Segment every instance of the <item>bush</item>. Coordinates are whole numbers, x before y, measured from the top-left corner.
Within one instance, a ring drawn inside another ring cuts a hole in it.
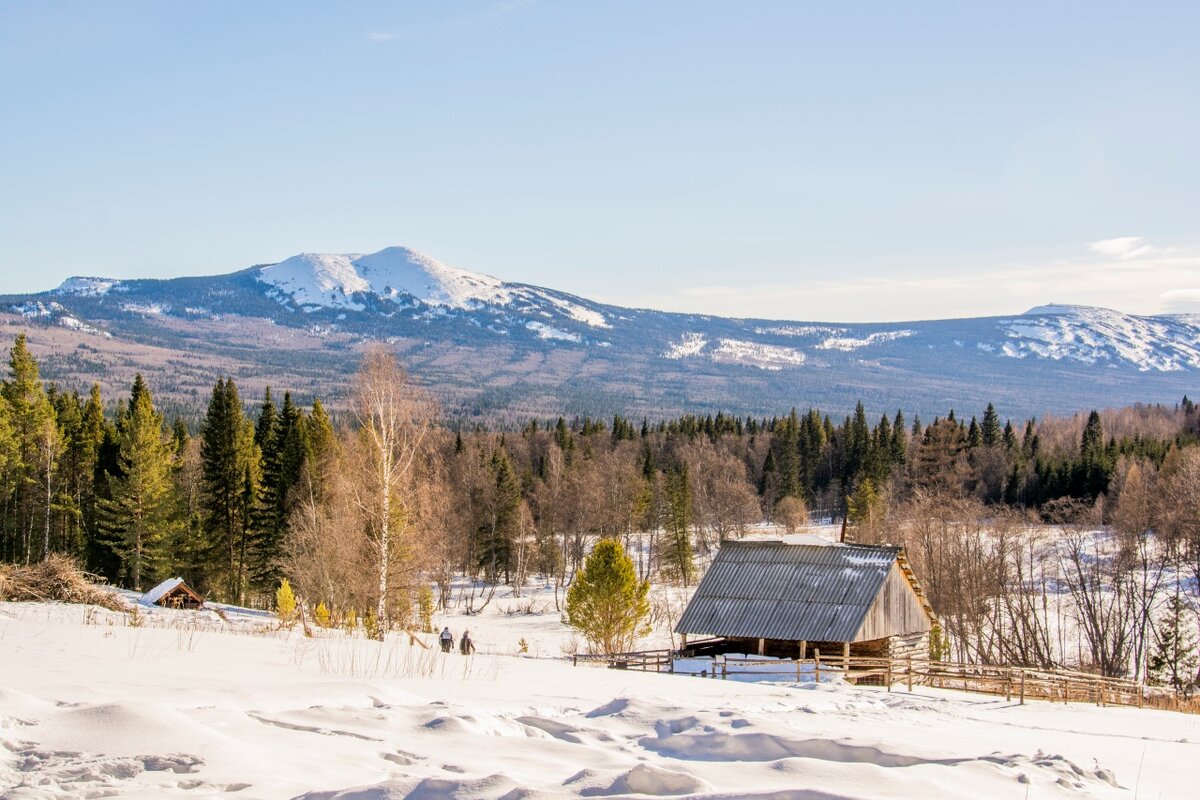
[[[616,539],[602,539],[588,557],[583,570],[568,591],[566,602],[566,622],[581,632],[593,650],[606,653],[622,652],[631,648],[636,638],[649,633],[650,629],[644,622],[650,611],[648,597],[649,581],[638,582],[633,562]]]
[[[324,602],[320,602],[314,611],[315,620],[318,626],[324,628],[329,628],[331,624],[331,614]]]
[[[280,624],[285,627],[289,627],[295,622],[297,607],[295,596],[288,580],[283,578],[276,593],[276,612],[280,620]]]
[[[428,634],[435,633],[432,620],[434,612],[434,598],[432,588],[427,584],[422,584],[419,590],[418,601],[419,628],[421,632]]]

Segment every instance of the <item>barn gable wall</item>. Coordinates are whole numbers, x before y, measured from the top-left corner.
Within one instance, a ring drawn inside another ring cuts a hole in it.
[[[858,642],[884,638],[888,636],[928,632],[931,628],[931,619],[898,564],[894,563],[874,599],[853,641]]]

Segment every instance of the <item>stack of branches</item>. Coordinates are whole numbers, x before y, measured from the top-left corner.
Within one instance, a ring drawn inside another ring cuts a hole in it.
[[[72,559],[52,553],[44,562],[26,566],[0,564],[0,601],[27,602],[42,602],[53,601],[96,605],[115,611],[126,611],[126,606],[118,595],[100,588],[88,581],[87,576]]]

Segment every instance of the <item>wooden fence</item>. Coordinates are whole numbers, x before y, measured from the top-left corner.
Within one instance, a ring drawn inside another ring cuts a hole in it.
[[[1027,698],[1065,703],[1086,702],[1101,706],[1114,705],[1158,708],[1200,714],[1200,701],[1179,698],[1168,692],[1148,692],[1144,685],[1135,681],[1063,669],[1048,670],[1015,666],[989,665],[908,658],[901,659],[842,656],[822,657],[818,650],[808,659],[772,659],[749,656],[713,657],[700,672],[676,669],[676,662],[681,653],[665,649],[602,655],[575,654],[573,664],[602,664],[615,669],[686,674],[712,679],[737,679],[742,676],[770,677],[781,681],[819,682],[823,675],[835,674],[850,683],[885,687],[889,691],[898,683],[910,690],[917,685],[1005,697],[1023,704]],[[691,662],[703,660],[689,656]]]

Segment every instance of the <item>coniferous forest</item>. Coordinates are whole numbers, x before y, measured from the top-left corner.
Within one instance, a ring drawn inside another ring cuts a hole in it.
[[[1079,570],[1071,591],[1126,585],[1124,576],[1159,574],[1166,565],[1200,580],[1200,413],[1186,396],[1176,407],[1149,406],[1011,421],[992,405],[924,420],[898,412],[870,416],[860,403],[853,415],[833,420],[818,409],[798,407],[770,419],[717,415],[673,419],[532,419],[517,430],[464,429],[440,418],[431,399],[410,383],[392,356],[373,350],[366,359],[344,411],[334,419],[319,400],[301,408],[286,390],[248,399],[231,379],[216,376],[202,419],[165,419],[152,386],[139,375],[124,398],[44,383],[22,335],[13,344],[0,396],[0,555],[5,561],[29,563],[60,552],[118,586],[143,590],[175,574],[215,600],[269,607],[286,576],[304,599],[336,613],[399,622],[418,614],[434,587],[447,599],[453,574],[521,587],[536,574],[564,590],[596,539],[621,538],[637,554],[641,577],[690,585],[719,542],[767,521],[792,531],[813,520],[839,526],[847,541],[905,544],[938,612],[951,621],[959,655],[1031,664],[1056,661],[1037,614],[1019,605],[979,607],[978,597],[1022,596],[1037,572],[1035,523],[1054,523]],[[1135,655],[1143,663],[1152,619],[1144,581],[1129,580],[1124,612],[1142,636],[1115,642],[1099,629],[1089,641],[1090,659],[1100,670],[1119,675]],[[1123,573],[1091,576],[1082,530],[1106,524],[1119,536],[1119,556],[1104,568]]]

